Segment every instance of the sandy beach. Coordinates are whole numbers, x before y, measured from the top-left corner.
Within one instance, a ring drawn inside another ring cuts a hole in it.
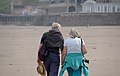
[[[40,76],[36,71],[37,64],[36,59],[37,61],[37,51],[39,43],[39,40],[44,32],[49,30],[52,27],[34,26],[21,26],[10,25],[6,26],[0,26],[0,76]],[[87,59],[91,60],[90,61],[90,64],[87,64],[89,68],[89,72],[90,70],[89,76],[120,76],[120,26],[92,26],[88,27],[84,26],[80,27],[76,26],[73,28],[77,28],[85,42],[87,46],[88,53],[86,55]],[[68,33],[72,27],[62,27],[62,32],[65,39],[69,37],[68,34]],[[66,72],[64,76],[68,76]]]

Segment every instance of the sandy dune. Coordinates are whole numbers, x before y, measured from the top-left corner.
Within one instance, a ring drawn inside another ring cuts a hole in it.
[[[36,64],[36,62],[38,45],[39,44],[39,40],[43,32],[44,32],[51,28],[50,27],[36,26],[15,26],[11,25],[13,26],[0,26],[0,76],[39,76],[36,71],[37,62]],[[88,65],[90,72],[89,76],[120,76],[120,26],[91,26],[88,28],[84,26],[85,27],[74,27],[77,28],[85,41],[87,45],[88,53],[86,56],[90,61],[90,64]],[[62,32],[65,39],[68,37],[68,33],[71,27],[62,27]],[[67,74],[64,75],[67,76]]]

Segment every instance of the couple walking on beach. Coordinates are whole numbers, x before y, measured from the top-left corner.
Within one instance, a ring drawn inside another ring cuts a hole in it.
[[[64,71],[67,70],[69,76],[81,76],[83,72],[84,76],[88,76],[88,70],[85,65],[83,59],[84,61],[84,55],[82,55],[87,53],[87,52],[84,40],[81,38],[77,30],[73,28],[70,30],[69,34],[70,38],[69,38],[64,41],[63,37],[61,31],[60,33],[61,25],[59,23],[55,22],[53,22],[52,25],[52,29],[51,29],[47,32],[46,32],[43,34],[41,39],[39,49],[43,44],[44,41],[47,37],[47,44],[46,46],[47,54],[44,60],[41,61],[39,57],[39,53],[38,56],[38,61],[37,59],[38,64],[43,64],[41,65],[45,68],[42,69],[46,69],[47,73],[47,76],[63,76]],[[60,73],[58,74],[60,62],[60,56],[61,58],[61,64],[62,66],[60,70]],[[40,74],[44,76],[45,76],[46,73],[44,71],[44,74]],[[61,55],[60,53],[61,51]]]

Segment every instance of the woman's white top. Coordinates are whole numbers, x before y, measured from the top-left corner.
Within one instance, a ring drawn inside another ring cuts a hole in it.
[[[81,53],[81,38],[75,37],[77,38],[69,38],[65,40],[64,45],[65,46],[67,47],[67,53]],[[85,45],[85,43],[83,39],[82,40],[82,44]]]

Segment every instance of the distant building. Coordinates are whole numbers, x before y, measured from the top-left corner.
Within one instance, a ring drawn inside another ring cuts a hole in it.
[[[96,3],[96,2],[92,0],[89,0],[85,1],[82,5],[82,13],[109,13],[116,12],[120,12],[120,4],[118,3]]]
[[[62,14],[71,12],[72,13],[76,13],[82,10],[82,8],[80,4],[84,3],[86,0],[40,0],[40,7],[39,5],[40,9],[47,11],[43,14],[47,13],[45,14],[51,14],[49,15],[54,14]]]
[[[21,0],[13,0],[11,3],[11,11],[13,12],[10,12],[14,15],[34,15],[38,13],[37,9],[36,11],[37,6],[33,5],[24,5]]]
[[[96,1],[98,3],[120,3],[120,0],[93,0]]]
[[[120,12],[120,0],[39,0],[39,5],[34,6],[32,5],[23,5],[21,0],[13,0],[13,2],[11,2],[11,8],[12,14],[19,15],[37,15],[35,14],[42,15],[49,15],[47,14],[51,15],[60,14],[77,13],[107,13]]]
[[[40,1],[40,8],[42,8],[42,10],[47,11],[43,14],[47,13],[48,14],[59,14],[74,13],[109,13],[116,12],[120,12],[120,3],[118,3],[113,2],[114,0],[97,0],[93,1],[95,0],[43,0],[45,1],[41,0]],[[98,2],[94,2],[96,1],[97,1]],[[112,1],[113,3],[111,3]]]
[[[21,0],[13,0],[11,3],[11,10],[12,12],[11,13],[15,15],[19,15],[22,14],[22,10],[26,7],[23,5],[22,4]]]

